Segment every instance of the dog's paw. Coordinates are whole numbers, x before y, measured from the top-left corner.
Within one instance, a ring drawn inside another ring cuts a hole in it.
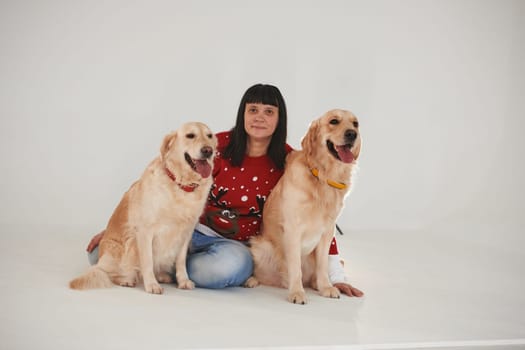
[[[303,305],[307,303],[306,295],[304,291],[296,291],[298,292],[293,292],[289,293],[288,297],[288,301],[295,304],[299,304]]]
[[[122,281],[118,284],[121,286],[126,287],[134,287],[136,286],[136,282],[134,281]]]
[[[340,298],[340,292],[337,288],[332,286],[333,287],[327,287],[320,290],[319,292],[321,296],[331,298]]]
[[[259,281],[255,277],[251,276],[244,282],[243,287],[249,288],[253,288],[258,286],[259,285]]]
[[[166,272],[160,272],[156,277],[158,281],[158,282],[168,284],[173,282],[173,280],[171,276]]]
[[[195,288],[195,286],[194,282],[188,279],[183,281],[182,281],[178,283],[177,287],[180,289],[185,289],[190,290]]]
[[[124,287],[135,287],[137,283],[137,280],[133,277],[129,277],[123,277],[117,278],[114,280],[115,284],[117,284]]]
[[[145,288],[146,292],[154,294],[162,294],[163,292],[163,288],[157,283],[147,283],[149,284],[145,284]]]

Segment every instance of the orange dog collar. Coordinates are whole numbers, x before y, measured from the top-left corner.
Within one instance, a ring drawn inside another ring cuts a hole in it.
[[[347,187],[347,185],[343,183],[338,182],[328,179],[326,181],[328,185],[338,189],[346,189]],[[311,168],[313,169],[310,169],[313,176],[315,176],[317,179],[319,176],[319,170],[315,168]]]

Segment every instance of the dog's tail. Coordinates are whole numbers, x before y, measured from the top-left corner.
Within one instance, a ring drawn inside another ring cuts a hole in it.
[[[82,290],[86,289],[105,288],[110,288],[113,284],[109,276],[102,268],[96,265],[89,268],[87,272],[80,276],[74,279],[69,282],[69,286],[71,289]]]
[[[261,236],[256,236],[250,242],[250,250],[255,263],[253,276],[257,279],[260,284],[272,286],[284,287],[286,283],[284,268],[285,270],[284,260],[280,253],[278,252],[270,241]]]

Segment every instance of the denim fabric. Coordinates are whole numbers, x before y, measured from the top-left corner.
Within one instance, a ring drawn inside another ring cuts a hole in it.
[[[241,242],[220,237],[215,237],[207,236],[197,231],[194,231],[187,258],[187,268],[190,279],[194,282],[197,287],[206,288],[217,289],[234,286],[240,286],[250,277],[253,272],[253,260],[248,247]]]
[[[97,245],[94,250],[92,252],[88,252],[88,258],[90,265],[95,265],[98,261],[99,252],[99,248]]]
[[[197,231],[194,231],[187,258],[187,269],[189,277],[195,284],[198,287],[202,288],[217,289],[236,286],[241,286],[250,277],[253,272],[253,260],[248,247],[241,242],[220,237],[214,237],[205,235]],[[87,254],[90,264],[95,264],[98,260],[98,248]]]

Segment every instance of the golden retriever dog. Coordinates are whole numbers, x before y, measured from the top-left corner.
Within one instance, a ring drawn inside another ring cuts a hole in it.
[[[349,111],[334,109],[312,122],[301,144],[303,150],[293,151],[287,158],[284,174],[270,194],[264,207],[261,234],[251,240],[251,252],[255,262],[254,274],[244,285],[248,287],[254,287],[259,284],[288,288],[288,300],[293,303],[306,304],[306,296],[303,285],[317,289],[322,296],[336,298],[340,296],[339,290],[331,284],[328,274],[328,258],[329,246],[333,237],[337,218],[342,210],[345,198],[351,187],[351,180],[361,148],[361,139],[357,117]]]
[[[189,279],[186,268],[187,251],[193,230],[204,207],[213,180],[211,175],[217,143],[216,137],[204,123],[191,122],[183,125],[176,131],[165,136],[160,149],[160,155],[152,161],[141,176],[124,195],[109,221],[99,249],[99,261],[83,275],[71,281],[69,285],[73,289],[82,289],[110,287],[112,283],[123,286],[133,287],[141,280],[147,293],[161,294],[163,290],[159,283],[172,283],[171,275],[174,266],[178,288],[193,289],[195,284]]]

